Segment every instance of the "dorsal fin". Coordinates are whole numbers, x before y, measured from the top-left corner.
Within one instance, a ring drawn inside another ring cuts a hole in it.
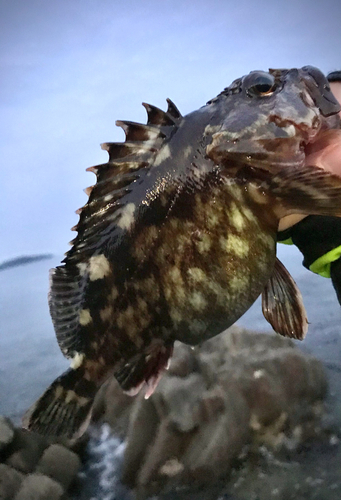
[[[87,255],[91,255],[94,249],[100,242],[99,236],[103,232],[107,232],[109,225],[115,225],[115,220],[120,214],[122,207],[120,200],[124,194],[128,194],[130,185],[139,178],[138,172],[148,167],[148,163],[142,162],[131,162],[119,164],[106,164],[102,167],[109,165],[110,169],[101,168],[97,176],[99,180],[92,186],[88,202],[81,210],[79,223],[73,228],[78,231],[78,235],[71,243],[76,247],[82,249]],[[125,170],[123,173],[118,171],[123,168]],[[79,244],[80,240],[83,243]]]
[[[144,104],[148,114],[148,124],[142,124],[130,121],[116,121],[117,125],[123,128],[126,135],[125,142],[104,143],[101,148],[109,152],[109,162],[86,169],[96,174],[97,178],[96,184],[85,190],[89,197],[88,202],[76,212],[80,215],[79,223],[72,229],[79,231],[76,237],[72,242],[72,248],[67,252],[65,262],[71,261],[76,264],[85,260],[91,256],[110,240],[112,246],[117,239],[118,235],[130,227],[129,222],[134,219],[130,211],[140,207],[129,201],[129,195],[136,187],[136,183],[152,166],[156,156],[177,128],[182,116],[171,100],[167,99],[168,105],[167,113],[149,104]]]
[[[176,120],[174,118],[170,113],[166,112],[165,112],[159,108],[154,106],[147,103],[142,103],[146,110],[148,115],[148,119],[147,124],[165,126],[171,126],[176,124]]]
[[[117,120],[115,125],[122,127],[126,135],[126,141],[148,141],[155,140],[159,138],[165,138],[166,136],[160,129],[158,126],[146,125],[130,121]]]
[[[168,104],[168,106],[167,113],[177,119],[181,118],[182,116],[180,112],[174,103],[168,98],[166,100]]]
[[[133,141],[131,142],[125,142],[121,143],[117,142],[110,142],[101,144],[101,148],[107,151],[109,155],[109,162],[113,162],[118,159],[133,155],[138,155],[151,152],[156,152],[157,148],[150,146],[143,141]]]
[[[84,189],[85,194],[89,197],[90,196],[92,191],[94,187],[93,185],[91,186],[90,186]]]

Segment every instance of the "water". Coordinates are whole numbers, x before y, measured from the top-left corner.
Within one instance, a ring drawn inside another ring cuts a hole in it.
[[[125,447],[125,443],[111,433],[111,430],[108,424],[103,424],[100,428],[94,429],[90,429],[91,437],[91,445],[88,450],[87,462],[80,475],[80,478],[84,486],[83,490],[73,500],[133,500],[131,493],[121,484],[119,480]]]
[[[53,258],[14,268],[7,269],[0,272],[0,413],[9,416],[18,424],[23,413],[30,405],[59,374],[70,365],[62,356],[56,341],[53,328],[49,314],[47,301],[48,285],[48,270],[59,261]]]
[[[0,275],[0,414],[7,415],[18,424],[23,413],[55,378],[68,367],[69,363],[63,358],[56,341],[48,311],[47,298],[49,268],[59,263],[58,256],[52,259],[34,262],[29,265],[3,270]],[[329,402],[333,409],[334,416],[341,425],[341,346],[340,335],[341,311],[330,281],[314,275],[301,267],[301,257],[296,249],[280,246],[279,256],[294,277],[302,292],[310,323],[307,338],[299,344],[302,349],[311,353],[325,363],[330,383],[330,393]],[[131,496],[118,481],[124,448],[124,444],[111,434],[109,426],[105,425],[98,429],[93,429],[88,452],[88,460],[82,472],[84,488],[76,500],[130,500]],[[263,317],[261,311],[260,300],[240,319],[239,324],[252,329],[269,331],[270,327]]]

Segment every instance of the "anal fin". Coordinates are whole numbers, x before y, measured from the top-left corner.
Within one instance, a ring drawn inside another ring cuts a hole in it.
[[[262,294],[262,309],[264,317],[271,325],[276,332],[284,336],[301,340],[305,337],[308,327],[308,323],[305,309],[303,303],[301,294],[295,282],[279,259],[276,259],[273,275],[271,277],[265,287]]]
[[[115,373],[115,376],[123,390],[129,395],[134,396],[146,385],[145,399],[148,399],[153,393],[161,377],[163,372],[167,367],[173,352],[173,343],[166,345],[161,339],[155,339],[146,349],[132,357],[120,370]]]

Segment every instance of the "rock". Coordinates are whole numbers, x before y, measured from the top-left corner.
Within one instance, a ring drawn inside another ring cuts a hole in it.
[[[12,441],[14,437],[14,427],[8,418],[6,418],[2,416],[0,416],[0,456],[2,456]]]
[[[186,473],[186,483],[194,480],[198,483],[205,483],[226,475],[229,471],[233,462],[240,453],[243,447],[250,437],[249,420],[251,415],[246,401],[236,385],[232,379],[230,385],[223,391],[218,387],[203,395],[202,405],[211,406],[211,410],[205,413],[209,416],[202,423],[198,431],[193,437],[182,459]],[[224,399],[224,407],[216,411],[215,395],[218,391]]]
[[[200,408],[205,382],[202,376],[197,373],[191,373],[187,378],[183,378],[168,376],[163,378],[155,392],[154,400],[160,416],[166,416],[180,432],[189,432],[199,425],[200,425],[202,418],[200,414]]]
[[[11,500],[15,495],[19,489],[23,480],[24,475],[12,468],[4,464],[0,464],[0,500]]]
[[[222,345],[222,352],[228,351],[231,356],[236,354],[239,355],[245,349],[255,353],[265,352],[271,349],[276,349],[291,348],[295,350],[295,345],[292,340],[276,334],[270,333],[265,333],[248,330],[237,326],[233,326],[221,334],[221,338],[219,340]],[[213,350],[218,347],[215,341],[216,337],[206,342],[202,347],[203,352],[206,352],[210,348]]]
[[[171,376],[176,376],[181,378],[186,377],[191,373],[197,369],[197,362],[195,354],[195,350],[188,346],[179,342],[176,342],[174,352],[172,356],[168,373]]]
[[[131,410],[131,408],[135,401],[135,399],[129,396],[122,391],[116,379],[112,378],[100,389],[99,393],[96,397],[93,412],[93,418],[95,421],[104,417],[104,419],[111,427],[116,434],[122,437],[126,435],[129,423],[129,417]]]
[[[130,408],[130,418],[127,435],[127,443],[123,466],[123,481],[135,490],[140,498],[185,485],[203,484],[226,477],[235,461],[247,444],[251,444],[251,450],[264,444],[276,450],[284,446],[294,447],[318,434],[316,422],[323,414],[321,402],[325,396],[327,387],[326,377],[321,363],[299,351],[291,341],[279,336],[251,332],[235,327],[193,350],[180,344],[176,347],[170,369],[163,377],[151,398],[146,401],[142,395],[131,399],[125,409]],[[111,394],[117,399],[105,401],[106,408],[117,405],[122,396],[117,396],[117,384]]]
[[[46,475],[53,479],[63,486],[64,489],[67,490],[75,478],[80,468],[81,464],[79,457],[72,451],[58,444],[52,444],[44,452],[36,468],[36,472]]]
[[[81,465],[80,459],[76,453],[64,445],[52,441],[38,434],[14,427],[10,420],[0,416],[0,427],[2,431],[2,443],[6,444],[3,455],[4,463],[0,463],[0,500],[53,500],[66,499],[65,493],[69,488],[76,477]],[[82,439],[73,444],[76,449],[83,449],[88,439]]]
[[[33,474],[27,475],[24,479],[18,492],[14,498],[14,500],[61,500],[64,494],[62,486],[55,481],[48,477],[41,474],[37,474]]]
[[[160,419],[154,403],[153,399],[143,400],[142,404],[136,405],[132,414],[128,434],[122,475],[124,483],[131,487],[135,486],[136,478],[136,472],[143,462],[146,453],[153,443],[160,423]]]
[[[15,433],[14,438],[11,444],[11,452],[6,461],[6,464],[22,472],[27,473],[33,472],[40,458],[48,444],[47,440],[43,436],[20,429],[15,429]]]
[[[176,429],[169,421],[165,420],[158,426],[153,444],[146,449],[144,459],[135,470],[135,476],[131,484],[137,486],[137,491],[147,489],[149,495],[157,491],[168,482],[169,476],[162,471],[170,461],[175,460],[180,464],[179,457],[182,456],[184,447],[188,444],[188,433],[185,434]],[[132,464],[125,460],[123,469],[125,473],[124,478],[128,476],[126,471],[130,469],[130,476],[134,475]]]
[[[220,493],[216,498],[220,498],[244,500],[324,500],[339,500],[341,489],[340,466],[340,453],[331,455],[320,454],[320,465],[313,467],[310,460],[281,461],[262,447],[259,450],[257,462],[245,462],[237,470],[233,471],[230,482],[224,486],[224,494]]]

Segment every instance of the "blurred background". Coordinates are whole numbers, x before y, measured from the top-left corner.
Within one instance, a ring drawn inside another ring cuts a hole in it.
[[[187,1],[171,0],[61,0],[57,1],[33,0],[0,1],[0,129],[1,195],[0,199],[1,229],[0,261],[23,253],[65,252],[72,235],[69,230],[79,219],[73,212],[85,203],[87,198],[82,189],[95,182],[94,174],[84,172],[89,165],[107,162],[107,153],[100,149],[99,143],[124,139],[123,131],[115,126],[116,118],[145,122],[146,114],[140,102],[145,101],[165,109],[167,97],[171,98],[183,114],[195,110],[217,94],[234,79],[254,69],[266,70],[270,67],[299,67],[310,63],[327,72],[340,67],[341,22],[341,4],[338,0],[312,1],[224,0]]]
[[[123,131],[115,126],[116,119],[146,122],[142,100],[166,109],[166,97],[171,98],[183,115],[199,108],[236,78],[256,69],[316,66],[326,73],[341,68],[341,2],[337,0],[314,2],[310,0],[251,1],[107,0],[3,0],[0,4],[0,163],[1,175],[0,218],[0,263],[24,255],[53,254],[51,258],[23,266],[2,269],[0,275],[0,414],[10,415],[17,423],[23,411],[68,364],[61,354],[56,343],[47,307],[48,269],[58,265],[74,234],[69,229],[79,221],[74,212],[88,200],[82,190],[95,182],[94,174],[84,172],[87,167],[106,162],[108,154],[99,147],[101,142],[125,140]],[[334,394],[341,393],[340,344],[339,335],[340,311],[330,282],[303,270],[298,250],[281,247],[280,256],[292,273],[302,290],[311,323],[308,337],[303,345],[326,363]],[[260,307],[257,303],[241,321],[243,325],[269,330],[269,326],[261,319]]]

